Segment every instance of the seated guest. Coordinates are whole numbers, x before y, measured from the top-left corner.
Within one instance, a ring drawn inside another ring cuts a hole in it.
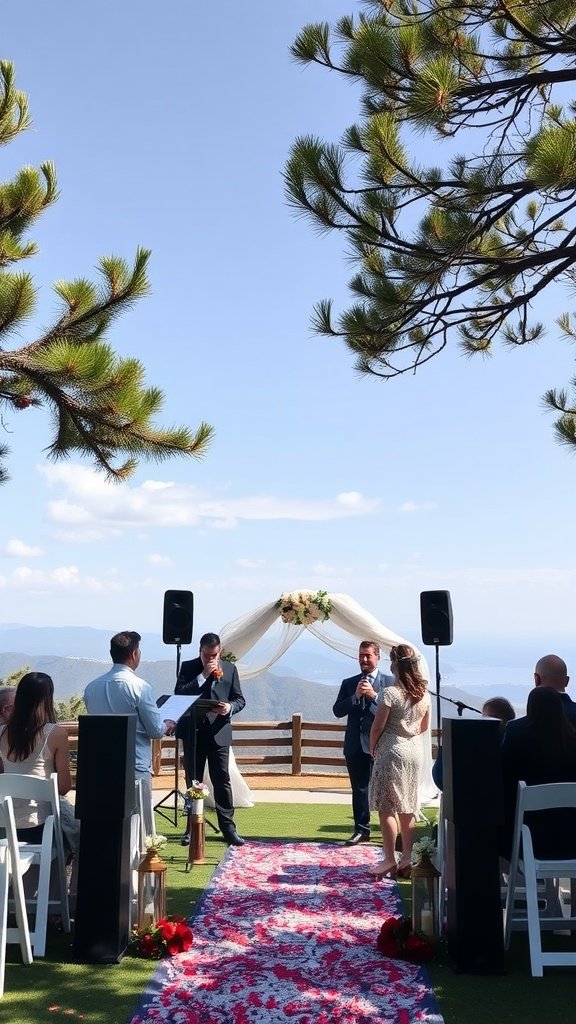
[[[494,697],[484,703],[481,712],[483,717],[490,717],[500,719],[503,731],[507,723],[515,718],[515,713],[514,709],[508,700],[502,697]],[[443,789],[443,767],[442,748],[440,748],[432,769],[432,777],[434,782],[440,791]]]
[[[556,655],[548,655],[539,659],[534,669],[534,685],[552,688],[560,694],[563,709],[572,725],[576,728],[576,704],[565,691],[569,682],[566,663]]]
[[[514,720],[516,716],[514,708],[506,698],[500,697],[494,697],[485,702],[482,707],[482,716],[489,717],[500,719],[503,734],[505,727],[508,722]]]
[[[71,787],[68,734],[64,728],[57,724],[53,700],[54,688],[51,676],[41,672],[29,672],[22,677],[15,690],[13,710],[7,725],[0,727],[0,772],[8,774],[23,774],[46,779],[56,772],[65,853],[70,861],[77,852],[79,843],[79,823],[75,818],[73,808],[65,798]],[[50,804],[14,798],[14,814],[18,837],[22,842],[41,843],[45,820],[49,812]],[[24,888],[27,895],[33,895],[37,882],[37,869],[33,869],[24,875]],[[77,881],[77,860],[73,859],[69,892],[74,900]],[[53,872],[50,882],[50,899],[57,896],[57,882]]]
[[[53,700],[54,688],[51,676],[41,672],[29,672],[22,677],[16,689],[13,711],[8,723],[0,729],[0,771],[13,774],[24,774],[47,779],[56,771],[58,782],[58,791],[61,797],[70,791],[71,785],[69,762],[69,742],[66,730],[57,724]],[[18,836],[22,841],[37,842],[41,840],[44,821],[48,813],[47,808],[25,800],[14,799],[14,813]]]
[[[13,710],[15,695],[15,686],[2,686],[0,689],[0,727],[8,722]]]
[[[504,820],[503,855],[509,859],[511,848],[515,816],[518,782],[523,781],[528,785],[576,781],[576,730],[566,717],[561,693],[550,687],[541,685],[531,691],[528,698],[526,716],[511,722],[506,726],[502,744],[502,762],[504,797]],[[526,822],[531,828],[535,856],[562,858],[576,856],[576,812],[569,810],[546,810],[526,815]]]

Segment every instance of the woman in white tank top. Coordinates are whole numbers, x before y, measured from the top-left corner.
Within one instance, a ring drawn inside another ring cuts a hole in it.
[[[25,774],[47,779],[53,772],[57,772],[59,793],[62,797],[72,788],[69,765],[69,743],[66,730],[57,724],[53,700],[54,686],[50,676],[41,672],[30,672],[23,676],[16,689],[14,708],[9,723],[0,731],[0,771],[8,773]],[[31,842],[38,841],[42,833],[43,823],[48,813],[47,806],[32,801],[14,800],[15,819],[19,838]]]

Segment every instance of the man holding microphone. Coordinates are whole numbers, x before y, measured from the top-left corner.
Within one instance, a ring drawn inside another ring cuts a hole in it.
[[[352,790],[352,806],[354,821],[354,832],[344,845],[353,846],[370,840],[369,786],[372,761],[369,743],[370,730],[373,722],[378,695],[383,687],[394,681],[392,676],[387,676],[379,671],[380,649],[377,643],[364,639],[360,644],[358,658],[361,673],[343,680],[332,712],[338,719],[348,716],[344,744],[344,753]]]

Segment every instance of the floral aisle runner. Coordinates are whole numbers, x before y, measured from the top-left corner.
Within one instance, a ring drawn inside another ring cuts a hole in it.
[[[396,883],[389,881],[374,882],[365,869],[379,857],[375,847],[348,847],[311,843],[254,842],[228,851],[191,922],[195,940],[191,951],[161,962],[132,1019],[133,1024],[335,1024],[443,1024],[423,968],[381,956],[375,943],[383,920],[401,910]]]

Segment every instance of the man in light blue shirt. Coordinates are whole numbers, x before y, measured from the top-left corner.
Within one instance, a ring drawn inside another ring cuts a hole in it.
[[[140,647],[141,636],[137,632],[125,631],[111,637],[110,652],[113,664],[111,669],[88,684],[84,692],[84,699],[88,714],[101,715],[136,715],[135,766],[135,777],[142,780],[142,784],[147,833],[155,832],[153,825],[151,779],[152,759],[151,739],[174,733],[175,723],[171,720],[164,720],[157,706],[151,685],[136,676],[135,672],[139,665],[141,656]],[[150,807],[150,819],[147,813]]]

